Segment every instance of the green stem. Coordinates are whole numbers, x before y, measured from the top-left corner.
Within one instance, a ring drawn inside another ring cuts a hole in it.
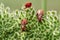
[[[42,8],[45,12],[46,14],[47,6],[47,0],[42,0]]]

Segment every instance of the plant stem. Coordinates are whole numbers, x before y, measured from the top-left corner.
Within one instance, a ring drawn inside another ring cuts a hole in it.
[[[42,0],[42,8],[45,12],[46,14],[47,6],[47,0]]]

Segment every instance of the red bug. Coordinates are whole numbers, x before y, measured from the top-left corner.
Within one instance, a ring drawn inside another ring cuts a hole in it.
[[[29,8],[33,5],[32,4],[31,2],[27,2],[25,5],[25,8]]]
[[[25,31],[26,29],[27,19],[23,19],[21,22],[21,27],[22,31]]]
[[[43,17],[44,13],[44,10],[38,10],[37,13],[37,15],[42,15]]]
[[[26,25],[27,23],[27,19],[23,19],[21,22],[22,25]]]
[[[42,10],[38,10],[36,15],[39,22],[40,21],[42,20],[42,16],[44,15],[44,11]]]
[[[38,16],[37,18],[39,22],[42,21],[42,16]]]
[[[22,31],[25,31],[26,30],[26,26],[24,25],[21,26]]]

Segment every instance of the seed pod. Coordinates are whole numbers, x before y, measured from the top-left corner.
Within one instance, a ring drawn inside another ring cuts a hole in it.
[[[32,4],[31,2],[27,2],[25,5],[25,8],[29,8],[33,5]]]
[[[26,25],[27,23],[27,19],[23,19],[21,22],[22,25]]]

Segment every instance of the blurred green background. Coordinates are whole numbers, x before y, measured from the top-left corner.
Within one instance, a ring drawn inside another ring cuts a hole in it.
[[[33,6],[36,10],[39,9],[41,9],[41,4],[42,0],[0,0],[0,3],[3,3],[5,6],[6,8],[7,6],[11,8],[11,10],[20,9],[25,3],[29,1],[32,2]],[[58,13],[59,15],[60,11],[60,0],[47,0],[47,10],[56,10]]]
[[[11,10],[22,8],[20,7],[23,6],[25,2],[29,2],[28,1],[32,2],[34,8],[36,9],[40,9],[41,7],[41,0],[0,0],[0,4],[1,2],[5,4],[5,7],[8,6],[12,9]],[[47,10],[55,10],[59,11],[60,9],[60,0],[47,0]]]

